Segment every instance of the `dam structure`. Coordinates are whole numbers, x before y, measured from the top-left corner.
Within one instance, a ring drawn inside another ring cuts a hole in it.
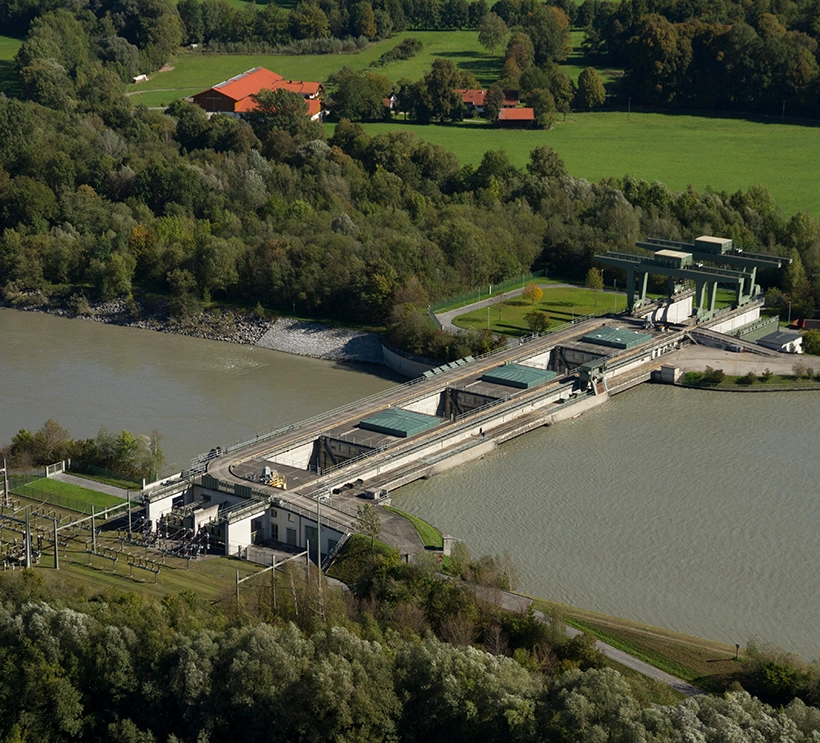
[[[250,545],[270,544],[292,549],[307,549],[321,561],[331,558],[360,526],[357,507],[365,502],[383,503],[391,491],[415,480],[431,476],[489,454],[501,444],[528,431],[578,416],[614,395],[646,381],[662,366],[664,356],[691,342],[700,317],[709,324],[710,339],[759,353],[774,353],[722,334],[758,320],[763,299],[748,292],[755,286],[744,279],[745,290],[736,305],[724,311],[693,309],[692,292],[671,292],[668,300],[641,303],[640,316],[586,317],[545,334],[528,336],[478,358],[468,357],[433,369],[406,383],[323,414],[226,446],[218,446],[194,460],[189,471],[143,492],[148,528],[172,527],[207,533],[209,542],[228,555],[247,556]]]

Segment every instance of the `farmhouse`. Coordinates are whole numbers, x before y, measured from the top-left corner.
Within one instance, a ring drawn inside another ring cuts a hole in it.
[[[287,90],[301,95],[308,103],[308,116],[315,120],[321,120],[323,110],[320,96],[323,90],[322,83],[312,82],[285,80],[281,75],[261,67],[256,67],[193,96],[193,102],[203,108],[208,114],[223,113],[239,116],[254,109],[257,105],[252,96],[263,90]]]
[[[456,92],[460,94],[468,116],[476,114],[483,115],[486,109],[486,102],[487,90],[481,89],[457,89]],[[511,108],[519,105],[519,92],[516,90],[504,90],[503,108]]]

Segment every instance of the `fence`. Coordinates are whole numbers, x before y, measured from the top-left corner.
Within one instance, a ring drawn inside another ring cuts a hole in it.
[[[70,495],[66,493],[57,493],[46,488],[50,482],[40,474],[38,475],[25,473],[9,475],[9,491],[15,495],[81,513],[90,514],[93,507],[98,510],[124,502],[121,498],[103,493],[90,493],[86,496],[82,495]],[[41,482],[47,484],[41,487],[37,484]]]
[[[506,280],[499,283],[488,285],[486,292],[484,287],[453,297],[447,298],[429,306],[431,314],[446,309],[453,309],[495,295],[516,288],[520,285],[523,288],[527,281],[546,276],[546,270],[535,271],[515,278]]]
[[[124,484],[130,484],[130,489],[137,490],[142,489],[142,482],[120,472],[113,471],[106,468],[92,465],[73,459],[68,461],[67,471],[90,475],[101,478],[118,481]]]

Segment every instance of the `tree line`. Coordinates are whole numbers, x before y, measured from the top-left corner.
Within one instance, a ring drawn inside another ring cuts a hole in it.
[[[271,586],[263,580],[241,600],[203,601],[191,590],[154,599],[111,588],[88,594],[61,587],[49,588],[41,573],[30,570],[0,574],[0,740],[11,742],[107,741],[111,743],[218,743],[235,739],[237,729],[248,742],[340,740],[409,743],[433,741],[647,741],[812,741],[820,732],[820,710],[790,697],[775,709],[742,691],[658,704],[637,685],[601,663],[588,637],[568,641],[557,626],[535,622],[531,613],[517,614],[493,608],[460,582],[437,580],[432,562],[404,565],[387,553],[367,560],[359,584],[347,598],[324,585],[320,599],[316,573],[290,564]],[[752,664],[774,680],[791,667],[764,653]],[[478,571],[489,559],[470,561]]]
[[[138,482],[142,479],[154,480],[162,470],[165,459],[160,443],[162,437],[155,431],[148,435],[135,435],[125,429],[116,435],[103,426],[93,439],[73,439],[67,430],[56,421],[50,419],[34,433],[22,428],[14,436],[10,444],[0,449],[10,468],[27,469],[36,466],[43,466],[70,459],[78,467],[97,467],[106,469]]]
[[[631,0],[619,3],[586,0],[578,10],[577,22],[586,28],[584,50],[590,58],[600,63],[627,69],[622,88],[614,90],[622,101],[631,96],[633,105],[752,112],[781,115],[817,117],[820,113],[820,67],[818,63],[818,42],[820,38],[820,8],[811,0],[781,3],[768,0],[747,4],[724,0],[712,3],[683,3],[666,0]]]

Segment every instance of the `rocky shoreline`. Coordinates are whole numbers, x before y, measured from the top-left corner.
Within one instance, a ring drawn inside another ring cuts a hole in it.
[[[316,358],[348,362],[383,364],[380,338],[376,334],[339,328],[330,328],[319,323],[295,320],[291,318],[278,318],[272,321],[249,313],[229,311],[204,312],[184,318],[171,318],[163,311],[150,313],[139,301],[118,300],[88,305],[88,310],[79,314],[65,308],[51,306],[44,296],[40,302],[33,296],[25,303],[0,302],[0,306],[25,311],[33,311],[64,317],[177,334],[192,337],[255,346],[288,353]]]

